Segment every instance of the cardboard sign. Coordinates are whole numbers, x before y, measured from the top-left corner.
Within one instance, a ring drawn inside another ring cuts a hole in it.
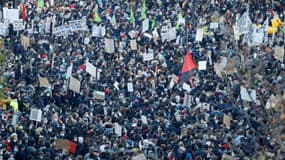
[[[223,124],[228,128],[230,128],[231,122],[231,116],[225,115],[224,113],[223,120]]]
[[[237,159],[229,155],[223,154],[222,159],[223,160],[235,160]]]
[[[223,77],[222,74],[220,66],[220,64],[216,63],[214,63],[214,68],[215,72],[219,78],[222,78]]]
[[[151,53],[147,53],[149,54],[143,54],[143,61],[150,61],[154,59],[154,55]]]
[[[105,38],[105,52],[107,53],[111,53],[109,54],[114,53],[115,50],[114,45],[114,40],[113,39],[109,39]]]
[[[68,152],[69,150],[70,145],[69,147],[69,141],[65,139],[56,139],[55,142],[55,149],[58,150],[65,150],[63,151]]]
[[[275,108],[275,106],[276,106],[278,102],[282,101],[282,96],[280,95],[275,96],[273,93],[269,98],[266,103],[266,109]]]
[[[70,78],[69,85],[69,89],[77,93],[80,93],[80,81],[76,79],[71,76]]]
[[[23,35],[21,35],[21,44],[24,48],[26,51],[30,45],[30,41],[29,37],[27,37]]]
[[[196,32],[196,36],[195,41],[200,42],[203,40],[203,29],[202,28],[198,28]]]
[[[100,100],[104,100],[105,98],[105,92],[98,91],[94,91],[93,94],[94,99]]]
[[[92,77],[96,77],[97,70],[95,66],[94,65],[87,61],[86,62],[86,72],[90,74]]]
[[[30,114],[30,120],[37,121],[37,122],[41,122],[42,116],[42,111],[39,109],[31,109]]]
[[[118,134],[116,135],[121,136],[122,134],[122,127],[117,123],[115,123],[115,134]]]
[[[128,82],[127,85],[128,92],[133,92],[134,91],[133,87],[133,83]]]
[[[235,61],[232,59],[228,59],[227,62],[225,69],[225,73],[228,75],[232,75],[234,73],[235,69],[234,64],[235,66]]]
[[[182,138],[183,136],[187,136],[188,135],[189,129],[187,128],[182,128],[181,130],[181,134]]]
[[[198,64],[198,69],[201,70],[206,70],[207,68],[207,61],[199,61]]]
[[[252,102],[256,102],[256,90],[250,90],[250,92],[248,92],[248,91],[245,87],[241,86],[240,92],[241,96],[241,100],[242,99],[246,101]]]
[[[281,46],[275,46],[274,51],[274,58],[281,61],[282,62],[283,62],[284,56],[284,48]]]
[[[148,30],[149,30],[149,19],[148,18],[146,19],[142,22],[142,32],[144,32]]]
[[[135,40],[130,40],[130,44],[131,50],[137,50],[137,41]]]
[[[50,84],[47,78],[43,77],[39,77],[40,87],[45,87],[46,88],[50,87]]]
[[[179,112],[177,112],[179,111],[175,112],[175,115],[176,121],[181,121],[181,118]]]
[[[132,160],[147,160],[147,159],[144,154],[141,154],[137,155],[133,157],[132,156]]]

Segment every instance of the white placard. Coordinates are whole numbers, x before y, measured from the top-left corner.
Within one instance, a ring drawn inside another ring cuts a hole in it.
[[[217,29],[219,27],[219,23],[217,22],[213,22],[211,23],[210,24],[210,29]]]
[[[133,92],[134,91],[133,87],[133,83],[129,82],[128,81],[127,86],[128,92]]]
[[[105,98],[105,92],[99,91],[94,91],[93,96],[94,98],[100,100],[104,100]]]
[[[142,22],[142,28],[143,26],[142,32],[144,32],[148,30],[149,30],[149,19],[148,18],[146,19]]]
[[[96,75],[97,71],[95,70],[97,70],[95,66],[89,62],[87,60],[86,62],[86,72],[90,74],[92,77],[96,77]]]
[[[191,103],[191,96],[186,93],[185,92],[184,98],[183,105],[186,106],[190,107]]]
[[[274,51],[274,58],[281,61],[282,62],[283,62],[284,56],[284,48],[281,46],[275,46]]]
[[[198,69],[201,70],[206,70],[207,66],[207,61],[199,61],[198,64]]]
[[[0,35],[5,36],[9,35],[8,34],[8,28],[5,27],[4,23],[1,22],[0,25]]]
[[[176,40],[176,29],[177,28],[173,27],[169,29],[168,28],[167,37],[167,38],[169,41]]]
[[[242,86],[241,87],[240,92],[241,96],[241,100],[242,99],[246,101],[252,102],[256,102],[256,90],[250,90],[250,92],[246,91],[248,90]]]
[[[70,78],[69,85],[69,89],[77,93],[80,93],[80,81],[76,79],[71,76]]]
[[[14,21],[18,21],[19,19],[19,10],[17,9],[9,9],[5,7],[4,9],[3,7],[3,15],[4,19],[8,19],[11,23]]]
[[[115,134],[118,134],[116,135],[121,136],[122,134],[122,127],[117,123],[115,123]]]
[[[66,79],[70,78],[70,77],[72,73],[73,65],[71,64],[67,69],[66,75]]]
[[[134,40],[130,40],[130,44],[131,50],[137,50],[137,42],[134,38]]]
[[[19,20],[13,21],[13,30],[16,31],[24,30],[25,28],[24,23],[23,25],[23,20],[21,19]]]
[[[30,120],[37,121],[37,122],[41,122],[42,116],[42,111],[39,109],[31,109],[30,114]]]
[[[117,90],[121,90],[119,88],[119,84],[116,80],[113,85],[114,85],[114,86]]]
[[[115,50],[114,45],[114,40],[113,39],[109,39],[105,38],[105,52],[107,53],[111,53],[109,54],[114,53]]]
[[[102,28],[100,26],[94,25],[92,27],[92,37],[102,37]]]
[[[195,41],[200,42],[203,40],[203,29],[202,28],[198,28],[196,32],[196,36]]]
[[[175,115],[176,121],[181,121],[181,118],[179,112],[177,112],[179,111],[175,112]]]
[[[183,89],[187,91],[188,93],[189,91],[190,93],[191,89],[190,85],[189,85],[185,83],[183,83],[182,88]]]
[[[239,40],[240,33],[239,32],[239,27],[235,25],[233,27],[234,34],[234,38],[235,40]]]
[[[143,61],[150,61],[154,59],[154,55],[150,53],[146,54],[143,54]]]
[[[147,159],[143,153],[138,155],[137,155],[133,157],[132,156],[132,160],[147,160]]]
[[[148,124],[147,119],[147,117],[143,115],[142,114],[141,119],[143,124]]]
[[[12,120],[12,124],[14,127],[17,123],[18,119],[18,114],[17,113],[13,113]]]

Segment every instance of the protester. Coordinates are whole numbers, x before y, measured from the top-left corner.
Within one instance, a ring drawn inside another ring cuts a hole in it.
[[[16,12],[3,8],[3,30],[8,31],[6,35],[1,31],[4,44],[1,48],[1,136],[1,153],[4,160],[62,159],[94,160],[156,159],[180,160],[205,159],[281,159],[285,157],[285,130],[284,126],[285,92],[284,39],[283,25],[284,13],[284,1],[179,0],[126,1],[118,0],[111,1],[103,0],[92,1],[70,0],[59,1],[55,0],[31,0],[20,4]],[[23,21],[22,25],[17,26],[15,18]],[[267,33],[269,26],[273,30],[272,35]],[[13,13],[19,13],[17,17],[8,16]],[[5,23],[8,19],[10,24],[9,29]]]

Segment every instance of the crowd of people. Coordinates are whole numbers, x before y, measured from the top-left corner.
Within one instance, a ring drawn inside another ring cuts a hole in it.
[[[18,5],[19,12],[25,26],[25,30],[15,31],[10,26],[8,36],[2,36],[5,45],[1,50],[1,56],[4,60],[1,65],[1,76],[5,80],[1,85],[3,90],[1,104],[1,156],[6,160],[47,160],[51,159],[102,160],[152,159],[183,160],[258,159],[285,159],[285,131],[283,127],[285,118],[285,70],[284,61],[273,56],[276,45],[284,49],[284,34],[281,27],[266,43],[258,46],[250,46],[241,37],[239,41],[234,38],[233,26],[237,23],[237,18],[247,11],[254,24],[262,24],[267,18],[271,19],[276,16],[283,20],[284,1],[234,0],[111,0],[42,0],[36,1],[30,0]],[[185,82],[181,80],[183,61],[186,53],[191,53],[194,62],[206,61],[206,70],[196,69],[190,80]],[[69,32],[55,32],[58,26],[68,25],[70,21],[80,19],[86,17],[86,29]],[[162,40],[161,31],[166,22],[176,29],[177,40]],[[234,69],[232,73],[217,72],[215,65],[223,62],[224,58],[232,61]],[[256,91],[256,100],[245,100],[241,95],[242,88]],[[91,76],[86,70],[86,60],[101,71],[96,77]],[[70,89],[70,76],[80,81],[80,92]],[[112,39],[114,43],[114,53],[106,53],[105,38]],[[42,110],[40,120],[31,119],[31,109]],[[196,41],[196,30],[205,27],[202,41]],[[94,26],[101,27],[100,36],[92,36]],[[24,35],[30,39],[29,45],[24,46],[20,38]],[[144,54],[153,52],[153,60],[144,61]],[[49,86],[42,86],[39,77],[47,78]],[[148,18],[150,26],[143,32],[143,21]],[[214,21],[219,24],[218,28],[212,29],[209,24]],[[94,96],[95,91],[104,92],[103,98]],[[136,40],[137,47],[133,50],[130,40]],[[183,17],[185,21],[177,25],[179,17]],[[129,90],[128,82],[133,84],[133,91]],[[274,106],[267,103],[275,97]],[[69,76],[67,70],[72,64],[72,69]],[[185,85],[191,87],[185,90]]]

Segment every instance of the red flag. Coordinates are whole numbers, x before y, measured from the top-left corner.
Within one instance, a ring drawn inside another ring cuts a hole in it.
[[[26,21],[27,17],[26,8],[25,4],[22,4],[22,17],[23,21]]]
[[[72,142],[73,141],[68,141],[69,145],[69,152],[73,154],[75,154],[76,150],[76,143]]]
[[[193,59],[191,53],[189,52],[187,52],[185,57],[184,58],[184,63],[182,68],[182,72],[181,81],[184,82],[188,82],[190,77],[194,74],[195,68],[196,70],[198,66],[197,65]]]

